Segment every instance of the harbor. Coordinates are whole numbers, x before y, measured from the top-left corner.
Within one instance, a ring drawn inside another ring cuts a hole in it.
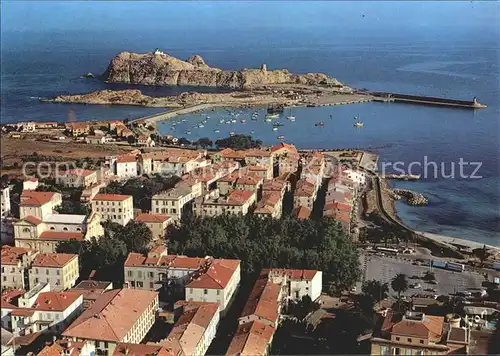
[[[474,109],[482,109],[487,107],[487,105],[480,103],[475,96],[472,101],[426,96],[413,95],[396,93],[382,92],[359,91],[358,93],[365,93],[373,97],[373,101],[393,102],[404,103],[409,103],[427,105],[433,105],[450,107]]]

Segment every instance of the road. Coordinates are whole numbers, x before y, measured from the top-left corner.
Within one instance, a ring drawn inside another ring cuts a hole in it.
[[[360,257],[361,267],[362,265],[363,280],[370,280],[374,279],[389,284],[394,276],[399,273],[405,274],[409,277],[416,276],[423,277],[428,270],[432,269],[427,265],[423,265],[419,266],[412,264],[413,259],[406,256],[384,257],[372,254],[362,253]],[[457,292],[466,290],[468,288],[479,288],[484,280],[484,276],[478,273],[469,271],[461,272],[455,272],[436,268],[432,268],[436,278],[436,285],[426,283],[421,280],[409,280],[410,284],[420,283],[423,289],[410,289],[404,294],[409,295],[425,292],[423,290],[429,288],[436,288],[437,292],[428,294],[451,294]]]

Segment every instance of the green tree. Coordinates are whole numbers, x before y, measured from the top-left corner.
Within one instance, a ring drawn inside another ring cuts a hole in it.
[[[368,280],[370,281],[365,281],[362,286],[362,293],[369,296],[375,301],[377,302],[382,300],[388,297],[389,288],[387,283],[381,283],[380,281],[374,280]]]
[[[407,277],[405,274],[399,273],[392,279],[391,284],[392,289],[398,293],[398,300],[400,300],[401,293],[403,293],[409,289]]]
[[[435,281],[435,276],[434,272],[429,271],[428,270],[422,278],[424,281],[428,282]]]
[[[198,139],[194,144],[203,148],[209,147],[213,145],[213,141],[207,137],[203,137],[203,138]]]

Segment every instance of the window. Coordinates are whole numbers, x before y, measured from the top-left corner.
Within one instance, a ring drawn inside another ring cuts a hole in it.
[[[152,282],[150,282],[150,289],[153,289],[154,287],[154,283]]]
[[[50,270],[46,269],[46,275],[49,275],[49,271]]]
[[[128,277],[132,277],[133,275],[133,271],[129,270],[127,273]]]
[[[30,228],[23,228],[23,232],[30,232]]]
[[[396,339],[395,337],[396,341],[400,341],[400,337],[396,337]]]
[[[193,288],[190,288],[190,291],[188,292],[193,293]]]
[[[81,228],[77,228],[76,231],[81,231]]]
[[[56,275],[60,275],[60,271],[58,270],[56,270]]]
[[[64,231],[68,231],[68,228],[64,227],[63,230]]]
[[[420,342],[420,344],[424,344],[424,340],[421,339]]]
[[[413,339],[409,338],[406,340],[410,343],[413,341],[411,340]]]
[[[108,348],[108,343],[106,340],[104,343],[104,348]]]
[[[148,272],[148,276],[151,278],[154,278],[154,272]]]
[[[3,279],[4,282],[7,281],[7,275],[6,277],[4,274]]]
[[[204,294],[207,295],[208,294],[208,290],[206,289],[204,289]]]
[[[217,295],[220,295],[220,290],[217,290]]]
[[[50,230],[55,230],[55,227],[52,226],[51,228],[50,226]]]

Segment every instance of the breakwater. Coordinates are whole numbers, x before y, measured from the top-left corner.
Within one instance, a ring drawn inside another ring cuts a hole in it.
[[[388,101],[429,105],[433,105],[453,107],[463,108],[478,109],[485,108],[488,106],[480,103],[475,96],[472,101],[427,96],[412,95],[406,94],[383,92],[370,92],[368,91],[362,92],[361,91],[357,93],[363,93],[374,96],[374,101]]]
[[[426,205],[428,204],[428,200],[425,196],[420,193],[405,189],[392,189],[391,192],[392,197],[396,200],[406,199],[407,203],[410,205],[415,206]]]

